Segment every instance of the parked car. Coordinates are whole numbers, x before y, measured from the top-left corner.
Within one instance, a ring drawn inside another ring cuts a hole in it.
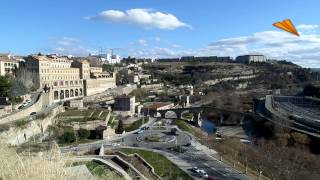
[[[31,112],[30,115],[32,116],[38,114],[35,112]]]
[[[20,110],[24,108],[24,105],[21,105],[17,108]]]
[[[28,103],[31,103],[32,101],[33,100],[29,99],[25,101]]]
[[[140,134],[144,132],[144,131],[145,130],[141,129],[136,133],[139,134]]]
[[[201,176],[199,177],[206,177],[204,178],[208,177],[208,176],[207,172],[201,169],[201,171],[200,169],[198,174]]]
[[[199,170],[198,167],[193,167],[189,169],[190,171],[197,174],[198,172],[199,174]]]

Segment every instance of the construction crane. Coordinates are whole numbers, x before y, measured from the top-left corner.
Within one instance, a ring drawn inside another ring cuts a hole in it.
[[[113,57],[114,53],[114,50],[118,50],[122,48],[109,48],[108,51],[109,49],[111,53],[111,57]]]

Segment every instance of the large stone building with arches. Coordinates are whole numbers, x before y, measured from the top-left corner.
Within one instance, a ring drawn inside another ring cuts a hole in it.
[[[113,74],[110,76],[101,76],[101,78],[91,78],[92,74],[90,71],[90,63],[86,60],[77,60],[75,61],[67,57],[63,57],[54,55],[29,55],[25,60],[25,66],[28,71],[32,73],[32,79],[34,86],[38,89],[46,89],[49,93],[49,104],[62,101],[65,101],[82,97],[88,95],[87,92],[91,92],[91,87],[87,85],[89,81],[92,84],[95,80],[99,80],[103,79],[102,88],[97,88],[101,91],[93,91],[97,93],[104,91],[109,87],[111,88],[115,87],[115,77]],[[96,74],[96,68],[94,68]],[[105,72],[101,72],[102,74]]]

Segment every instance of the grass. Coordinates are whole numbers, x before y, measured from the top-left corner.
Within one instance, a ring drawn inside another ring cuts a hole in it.
[[[173,163],[164,156],[160,154],[149,151],[136,149],[132,149],[122,148],[124,149],[120,149],[120,151],[126,154],[131,154],[136,153],[140,155],[142,157],[151,165],[152,165],[156,173],[161,177],[166,180],[191,180],[192,178],[186,173]]]
[[[126,132],[135,131],[133,130],[139,129],[139,127],[145,123],[146,123],[150,120],[147,118],[142,118],[129,125],[124,128]]]
[[[176,151],[174,152],[182,153],[187,152],[185,151],[187,150],[180,146],[176,146],[178,147],[174,147],[170,150]]]
[[[192,126],[184,121],[182,120],[177,120],[173,123],[176,125],[182,130],[188,132],[192,134],[194,134],[194,130]]]
[[[193,118],[193,114],[191,113],[184,113],[186,114],[182,114],[182,117],[185,119],[191,120]]]
[[[95,110],[92,115],[91,117],[98,119],[99,117],[100,112],[101,114],[101,110]]]
[[[34,156],[30,155],[30,154],[25,156],[17,153],[15,148],[6,146],[5,144],[0,144],[0,179],[7,180],[23,180],[27,179],[30,180],[49,179],[66,180],[72,178],[65,172],[64,168],[65,163],[64,159],[60,157],[59,151],[57,147],[52,149],[47,152],[43,152],[42,154],[38,154]]]
[[[26,128],[26,127],[28,123],[29,122],[24,119],[21,120],[15,121],[14,124],[15,126],[22,129]]]
[[[157,135],[149,135],[151,136],[147,136],[145,139],[146,141],[153,142],[159,142],[160,141],[160,137]]]
[[[102,114],[101,113],[100,118],[104,120],[108,115],[109,111],[104,110]],[[110,117],[111,119],[111,116]]]
[[[71,122],[84,122],[96,120],[105,120],[106,116],[107,116],[109,111],[107,110],[102,110],[98,109],[92,110],[94,109],[90,109],[86,110],[67,110],[64,112],[58,115],[59,118],[63,120],[62,121],[70,123]],[[100,112],[102,114],[99,116]]]
[[[110,169],[104,165],[97,162],[91,161],[87,161],[89,162],[75,162],[71,165],[76,166],[80,165],[85,164],[92,175],[99,179],[112,179],[118,180],[123,179],[123,178]]]
[[[74,116],[88,116],[95,110],[91,109],[87,109],[89,110],[67,110],[64,112],[60,114],[59,113],[59,117],[63,117]]]

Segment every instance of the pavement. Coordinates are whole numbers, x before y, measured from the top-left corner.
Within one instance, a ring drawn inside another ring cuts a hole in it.
[[[186,132],[179,130],[178,135],[176,140],[168,142],[155,142],[151,143],[143,142],[138,142],[137,137],[142,134],[136,134],[137,131],[126,133],[117,137],[112,138],[108,140],[102,140],[97,142],[86,144],[81,144],[76,147],[61,147],[61,152],[65,153],[72,151],[81,151],[91,149],[96,149],[100,148],[102,143],[104,144],[104,148],[107,149],[130,148],[143,149],[156,152],[162,154],[174,163],[180,168],[196,179],[202,179],[195,176],[189,169],[193,167],[197,167],[204,170],[211,176],[215,179],[228,180],[247,180],[251,178],[239,171],[238,171],[232,167],[218,160],[217,152],[202,145],[190,134]],[[168,130],[148,130],[143,133],[150,134],[168,133]],[[168,149],[175,146],[179,145],[185,149],[185,152],[181,153]],[[145,126],[152,126],[156,120],[152,118]],[[139,146],[137,148],[136,142]]]
[[[125,180],[132,180],[132,179],[128,174],[128,173],[123,170],[124,169],[118,167],[112,163],[104,159],[95,157],[74,157],[76,158],[72,158],[71,160],[76,161],[98,161],[104,164],[120,173]]]

